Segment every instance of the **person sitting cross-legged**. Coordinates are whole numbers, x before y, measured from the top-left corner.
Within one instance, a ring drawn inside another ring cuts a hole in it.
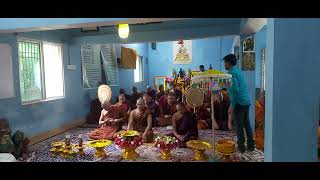
[[[153,141],[152,121],[152,114],[147,108],[145,105],[145,102],[143,98],[139,98],[137,101],[136,105],[137,107],[136,109],[131,111],[129,118],[129,120],[127,130],[133,130],[137,131],[142,135],[143,141],[143,142],[150,143]]]
[[[186,147],[186,142],[190,140],[193,140],[198,138],[198,134],[197,121],[194,113],[190,111],[187,111],[184,105],[184,103],[180,102],[178,102],[176,106],[177,110],[178,110],[172,117],[172,124],[173,134],[179,141],[179,147]]]
[[[126,111],[120,106],[113,105],[109,102],[107,101],[101,104],[103,110],[101,111],[101,115],[99,120],[99,124],[100,128],[93,130],[89,135],[90,138],[95,140],[100,139],[107,139],[111,140],[115,138],[116,134],[116,132],[120,131],[122,128],[123,124],[127,122],[128,115]]]

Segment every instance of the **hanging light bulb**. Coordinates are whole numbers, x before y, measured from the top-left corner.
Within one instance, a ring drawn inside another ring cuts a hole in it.
[[[129,34],[129,25],[127,24],[119,24],[118,29],[118,33],[120,38],[127,38]]]

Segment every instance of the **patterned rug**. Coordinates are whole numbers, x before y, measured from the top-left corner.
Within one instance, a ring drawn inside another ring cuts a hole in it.
[[[127,162],[127,160],[123,159],[121,155],[123,150],[113,144],[105,148],[106,158],[98,158],[94,156],[86,155],[81,156],[77,156],[73,158],[64,158],[60,157],[52,156],[49,150],[51,147],[51,143],[56,141],[63,140],[66,134],[71,134],[71,143],[77,143],[78,134],[84,134],[84,143],[89,140],[88,133],[95,128],[83,128],[79,127],[81,128],[76,128],[48,139],[39,143],[33,145],[29,147],[30,153],[29,158],[21,161],[32,162],[98,162]],[[136,149],[136,152],[140,155],[134,162],[167,162],[159,158],[160,152],[158,148],[154,147],[150,144],[144,144]],[[246,152],[242,154],[236,152],[231,158],[241,162],[264,162],[264,155],[262,151],[256,149],[252,152]],[[192,149],[186,148],[178,148],[172,151],[172,158],[169,162],[194,162],[193,157],[194,153]],[[236,133],[229,131],[215,131],[216,141],[220,139],[231,139],[236,142]],[[199,130],[199,139],[211,143],[213,142],[212,137],[213,134],[211,130]],[[155,135],[168,134],[172,132],[172,130],[168,128],[161,128],[157,127],[153,129]],[[209,160],[212,154],[210,150],[205,152]],[[217,156],[218,160],[222,157]]]

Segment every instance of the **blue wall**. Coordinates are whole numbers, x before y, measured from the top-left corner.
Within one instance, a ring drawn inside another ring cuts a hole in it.
[[[149,77],[148,75],[149,71],[148,64],[146,64],[146,58],[148,58],[148,44],[146,43],[140,43],[138,44],[122,44],[117,46],[117,56],[121,58],[121,46],[127,47],[130,48],[135,49],[137,53],[139,56],[143,56],[143,72],[144,78],[142,83],[134,83],[134,69],[123,69],[119,68],[119,86],[113,88],[113,92],[115,92],[113,97],[117,96],[118,94],[119,88],[123,88],[125,89],[127,94],[131,94],[132,92],[132,88],[133,86],[137,87],[138,91],[145,91],[146,87],[147,86],[149,81]]]
[[[80,54],[80,44],[75,44],[71,42],[69,34],[61,31],[41,32],[20,33],[19,36],[23,37],[36,39],[59,43],[64,43],[63,51],[65,88],[65,98],[56,100],[27,105],[21,105],[20,95],[19,72],[17,41],[16,35],[4,35],[0,36],[0,43],[9,43],[12,48],[14,77],[15,98],[0,100],[0,117],[4,117],[8,119],[11,127],[13,131],[18,130],[25,132],[28,137],[31,137],[38,134],[61,126],[64,124],[73,122],[81,118],[85,117],[89,109],[91,100],[97,97],[96,95],[97,89],[83,89],[82,80]],[[119,86],[112,87],[113,93],[113,99],[118,93],[119,87],[124,87],[129,94],[132,93],[131,89],[134,84],[140,90],[144,90],[148,83],[148,66],[145,60],[147,56],[147,43],[141,44],[132,44],[122,45],[137,50],[138,54],[144,57],[144,82],[139,84],[133,83],[133,70],[119,69]],[[70,55],[70,63],[77,66],[77,70],[67,70],[66,66],[67,66],[69,59],[68,52]]]
[[[47,131],[59,127],[64,124],[72,122],[86,116],[89,109],[90,98],[87,91],[82,88],[81,73],[80,69],[74,70],[66,70],[66,66],[68,61],[68,53],[63,53],[65,85],[65,98],[56,100],[27,105],[21,105],[19,77],[18,50],[16,35],[0,35],[0,42],[10,44],[12,48],[12,53],[14,80],[15,98],[0,100],[0,116],[8,119],[11,127],[12,131],[19,130],[23,131],[29,138],[39,133]],[[21,33],[21,37],[26,37],[40,39],[58,43],[65,41],[63,48],[63,52],[68,52],[68,47],[69,35],[56,32],[43,32],[41,33]],[[80,67],[80,61],[72,60],[72,63]]]
[[[220,61],[224,56],[232,52],[234,36],[228,36],[221,38],[212,38],[192,40],[192,63],[184,65],[178,64],[173,64],[173,41],[163,42],[158,42],[156,46],[156,50],[152,49],[150,44],[148,44],[149,66],[149,84],[152,85],[154,84],[154,76],[171,76],[172,70],[173,68],[178,72],[180,68],[184,69],[186,71],[188,67],[192,70],[199,70],[199,65],[204,64],[206,71],[211,64],[214,69],[224,70],[223,62]]]
[[[320,19],[268,19],[267,38],[267,61],[266,108],[265,135],[265,161],[317,161],[317,129],[319,121],[319,103],[320,91],[319,70],[320,62],[319,45],[320,37],[319,33],[320,29]]]
[[[261,87],[262,69],[262,49],[265,48],[266,48],[266,32],[267,26],[264,26],[260,31],[255,34],[255,64],[256,62],[255,68],[256,66],[255,73],[256,71],[255,80],[255,86],[256,88],[260,88]]]

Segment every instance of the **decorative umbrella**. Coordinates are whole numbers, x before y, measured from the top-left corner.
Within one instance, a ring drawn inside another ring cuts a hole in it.
[[[204,91],[209,91],[207,92],[211,94],[211,111],[212,109],[211,117],[212,121],[213,139],[213,158],[215,158],[215,133],[214,135],[215,127],[213,127],[217,124],[214,115],[214,95],[219,93],[219,90],[231,86],[232,80],[232,75],[223,73],[223,72],[217,70],[209,69],[209,70],[192,75],[194,76],[191,78],[192,84],[191,82],[192,86],[188,91],[189,92],[191,88],[194,89],[201,89]],[[186,102],[190,105],[188,101]],[[200,96],[199,99],[201,99]]]
[[[106,101],[110,101],[112,96],[112,92],[110,87],[107,85],[101,85],[100,87],[99,85],[98,92],[98,97],[100,102],[102,103]]]

